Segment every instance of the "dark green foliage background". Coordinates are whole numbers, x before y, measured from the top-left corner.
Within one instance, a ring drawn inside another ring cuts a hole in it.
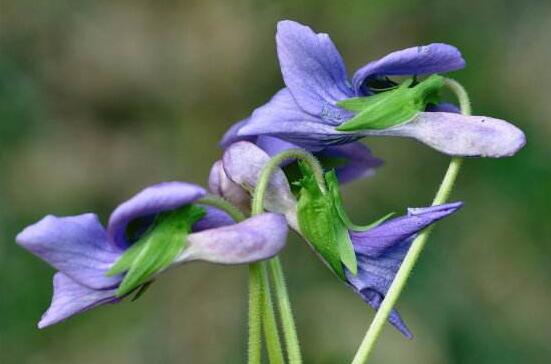
[[[274,49],[274,25],[279,18],[298,19],[332,35],[351,70],[394,49],[437,41],[453,43],[463,51],[469,67],[453,75],[471,91],[475,112],[511,120],[525,130],[530,143],[516,158],[497,160],[468,160],[453,198],[467,202],[461,213],[439,224],[398,306],[417,337],[410,343],[388,326],[375,352],[374,363],[430,364],[435,363],[547,363],[551,361],[551,264],[551,146],[550,63],[551,3],[547,1],[468,0],[352,1],[301,0],[269,1],[236,0],[166,1],[1,0],[0,5],[0,361],[5,363],[242,363],[245,350],[246,268],[195,264],[166,273],[138,302],[101,308],[41,332],[34,327],[50,300],[52,269],[14,244],[16,232],[48,213],[66,215],[97,211],[104,222],[113,207],[146,185],[165,180],[185,180],[205,184],[211,163],[221,156],[216,144],[224,130],[269,98],[282,84]],[[307,363],[347,363],[355,350],[374,312],[335,278],[300,241],[293,236],[283,256]],[[389,212],[429,204],[449,159],[413,141],[383,138],[365,140],[386,163],[373,178],[342,188],[347,209],[357,223],[366,223]]]

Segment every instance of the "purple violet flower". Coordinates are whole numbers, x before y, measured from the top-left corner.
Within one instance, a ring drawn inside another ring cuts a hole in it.
[[[25,228],[16,238],[17,243],[58,270],[53,279],[54,292],[51,305],[38,324],[39,328],[43,328],[100,305],[119,302],[122,298],[117,296],[117,289],[125,275],[108,276],[107,272],[136,240],[137,236],[129,237],[129,226],[135,231],[144,233],[155,217],[164,212],[171,211],[199,201],[207,193],[202,187],[182,182],[167,182],[148,187],[117,207],[111,215],[107,229],[102,226],[96,214],[90,213],[66,217],[47,216],[36,223]],[[197,260],[223,264],[242,264],[270,258],[282,249],[286,241],[287,225],[283,216],[271,213],[262,214],[236,224],[223,212],[214,208],[201,206],[207,213],[192,226],[192,231],[187,237],[187,246],[178,255],[171,265]]]
[[[447,204],[423,208],[409,208],[406,216],[390,219],[371,229],[363,232],[350,230],[349,234],[355,251],[358,264],[358,273],[354,275],[346,269],[347,282],[361,298],[377,311],[386,294],[412,242],[420,231],[441,219],[454,213],[462,206],[461,201]],[[402,320],[395,309],[389,317],[389,322],[408,338],[412,338],[412,334]]]
[[[223,147],[239,140],[248,140],[260,136],[270,136],[279,138],[314,152],[336,145],[351,143],[365,136],[393,136],[413,138],[445,154],[460,156],[500,157],[514,155],[525,143],[525,137],[522,131],[506,121],[482,116],[467,116],[449,112],[449,108],[436,108],[437,112],[423,111],[416,113],[414,117],[396,125],[380,129],[363,129],[351,131],[338,131],[338,127],[355,116],[354,112],[339,107],[337,103],[351,98],[373,96],[376,90],[375,83],[395,85],[386,76],[427,75],[452,71],[464,67],[465,63],[459,51],[451,45],[437,43],[409,48],[391,53],[381,59],[371,62],[357,70],[350,84],[342,57],[327,34],[314,32],[311,28],[289,20],[278,22],[276,38],[278,56],[283,77],[286,87],[276,93],[268,103],[256,109],[249,118],[233,126],[227,133],[222,142]]]
[[[348,230],[358,265],[358,270],[356,276],[345,268],[346,278],[345,283],[351,287],[364,301],[377,310],[385,296],[413,240],[420,231],[441,219],[454,213],[463,205],[460,201],[443,205],[421,208],[410,208],[405,216],[390,219],[366,231]],[[222,161],[216,162],[212,173],[223,177],[227,182],[221,185],[219,177],[211,179],[210,187],[235,204],[250,203],[250,197],[236,192],[240,187],[245,191],[253,191],[262,168],[270,159],[267,153],[251,142],[242,141],[233,144],[226,149]],[[269,211],[284,214],[290,227],[302,236],[297,217],[297,201],[282,170],[278,170],[273,176],[265,196],[265,208]],[[388,321],[407,337],[411,339],[412,335],[396,311],[393,311]],[[238,200],[233,200],[237,196]]]

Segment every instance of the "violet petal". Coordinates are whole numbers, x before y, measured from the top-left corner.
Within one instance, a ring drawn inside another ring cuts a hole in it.
[[[244,188],[252,194],[263,167],[270,161],[270,157],[261,149],[252,143],[243,141],[231,145],[225,152],[223,158],[223,166],[226,173],[230,179]],[[289,184],[285,175],[282,170],[278,170],[272,175],[264,200],[264,205],[266,210],[285,214],[296,208],[296,200],[291,192]]]
[[[335,170],[340,183],[347,183],[359,178],[367,177],[373,175],[378,167],[382,165],[383,161],[381,159],[374,157],[369,148],[360,142],[355,142],[353,143],[345,144],[343,145],[331,146],[317,153],[316,156],[322,158],[326,157],[343,159],[344,163],[342,166],[338,166]]]
[[[396,136],[414,138],[441,152],[449,155],[471,157],[492,157],[496,158],[514,155],[518,151],[524,146],[526,141],[524,133],[514,125],[505,121],[485,116],[468,116],[454,113],[440,112],[421,112],[411,121],[388,129],[373,131],[361,131],[365,135]]]
[[[128,224],[133,220],[139,218],[146,218],[164,211],[172,210],[202,198],[207,193],[204,189],[196,185],[182,182],[164,182],[146,188],[128,200],[118,206],[113,212],[110,217],[107,231],[110,243],[119,248],[124,249],[130,245],[125,236]]]
[[[234,124],[227,130],[219,144],[224,150],[230,145],[235,142],[244,140],[249,141],[254,141],[254,136],[238,136],[238,132],[242,127],[248,123],[250,118],[248,118],[238,122]]]
[[[429,105],[426,110],[428,112],[439,112],[456,113],[461,114],[461,112],[460,108],[456,105],[452,103],[444,102],[445,103],[440,103],[436,105]]]
[[[226,212],[216,208],[209,206],[199,204],[200,207],[204,208],[206,212],[205,216],[194,224],[193,223],[192,230],[193,232],[197,232],[209,229],[216,228],[233,224],[235,222]]]
[[[121,254],[121,250],[109,244],[105,230],[94,213],[81,214],[83,215],[64,217],[59,217],[48,215],[36,223],[25,228],[16,238],[17,243],[25,248],[74,280],[89,287],[98,289],[112,287],[120,282],[120,276],[108,277],[105,274],[110,267],[118,258]]]
[[[377,257],[396,244],[413,236],[423,229],[437,221],[455,212],[462,206],[462,202],[456,202],[423,208],[408,209],[408,215],[391,219],[369,230],[362,232],[354,231],[350,231],[350,237],[354,246],[355,253],[373,257]]]
[[[347,79],[347,72],[341,56],[328,35],[324,33],[316,34],[311,28],[290,20],[278,22],[276,38],[278,56],[283,77],[286,85],[301,108],[308,113],[320,117],[325,121],[331,124],[336,125],[349,116],[349,113],[334,105],[337,101],[354,96]]]
[[[434,43],[428,45],[413,47],[393,52],[375,61],[371,62],[357,70],[353,78],[352,82],[355,93],[359,96],[367,94],[362,89],[363,84],[367,79],[379,76],[406,75],[421,75],[447,72],[463,68],[465,66],[465,62],[457,48],[447,44],[439,43]]]
[[[256,109],[247,123],[243,124],[237,132],[237,136],[241,137],[266,135],[280,138],[288,142],[293,143],[313,152],[318,151],[332,144],[340,144],[354,141],[362,137],[361,135],[339,132],[335,130],[334,126],[322,123],[319,118],[311,115],[305,112],[298,106],[287,88],[284,88],[274,95],[272,99],[266,104]]]
[[[251,197],[247,191],[228,177],[223,167],[223,162],[220,160],[215,162],[211,170],[209,177],[209,190],[214,193],[222,197],[237,207],[242,211],[246,212],[250,210],[251,201]]]
[[[287,223],[283,215],[271,213],[265,213],[250,218],[240,223],[232,225],[190,234],[187,239],[189,244],[182,254],[177,258],[175,262],[183,262],[195,260],[200,260],[223,264],[241,264],[254,262],[275,256],[285,245],[287,234]]]
[[[62,273],[55,273],[53,280],[53,295],[51,305],[42,317],[38,325],[40,329],[57,323],[77,314],[98,306],[106,304],[119,302],[119,299],[115,297],[116,289],[108,290],[96,290],[82,285],[73,280],[69,277]]]
[[[376,258],[371,258],[364,255],[358,255],[357,259],[358,263],[358,271],[357,275],[353,275],[347,270],[346,272],[348,283],[364,301],[377,311],[379,308],[406,254],[413,239],[411,238],[398,244],[384,254]],[[399,330],[402,334],[408,338],[414,337],[395,309],[393,309],[389,317],[388,321]]]
[[[258,147],[265,151],[271,158],[278,154],[287,150],[300,147],[294,144],[275,137],[267,136],[259,136],[255,143]]]

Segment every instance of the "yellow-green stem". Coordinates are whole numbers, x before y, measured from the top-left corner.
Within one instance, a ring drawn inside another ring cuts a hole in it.
[[[433,229],[429,227],[419,234],[419,235],[413,242],[396,275],[363,340],[351,364],[363,364],[367,362],[381,331],[402,291]],[[448,199],[452,191],[463,161],[461,157],[452,157],[449,166],[440,186],[433,201],[433,205],[437,205],[445,203]],[[457,97],[459,101],[462,114],[471,115],[471,104],[466,91],[456,80],[446,79],[445,84]]]
[[[274,284],[279,311],[281,316],[283,332],[285,340],[289,364],[298,364],[302,363],[302,359],[298,337],[282,267],[278,257],[276,257],[269,261],[269,265]],[[315,157],[311,154],[304,150],[296,148],[285,151],[277,155],[268,162],[263,168],[257,182],[253,196],[252,215],[263,213],[263,206],[264,196],[269,185],[270,179],[272,175],[280,166],[280,164],[289,159],[299,159],[304,161],[310,166],[321,189],[325,192],[325,185],[323,169]]]
[[[260,364],[261,362],[262,320],[261,322],[262,310],[263,291],[262,286],[261,263],[254,263],[249,266],[249,292],[248,315],[248,364]]]
[[[266,263],[262,261],[261,266],[263,306],[263,320],[264,332],[266,339],[266,344],[269,362],[273,364],[284,364],[284,359],[280,340],[279,333],[272,302],[269,278],[267,271]]]

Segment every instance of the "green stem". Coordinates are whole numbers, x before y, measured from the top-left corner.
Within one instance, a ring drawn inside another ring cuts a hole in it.
[[[284,359],[279,334],[272,301],[269,279],[267,271],[266,265],[263,261],[261,264],[261,269],[263,297],[263,320],[264,332],[266,339],[266,343],[269,360],[270,363],[279,364],[284,364]]]
[[[302,361],[300,347],[296,333],[296,329],[291,307],[282,267],[279,258],[276,257],[269,261],[269,267],[273,277],[276,291],[276,297],[281,314],[282,324],[285,330],[285,341],[288,353],[288,360],[290,364],[300,364]],[[293,333],[295,334],[287,334],[287,332]]]
[[[276,296],[281,317],[284,336],[287,350],[288,360],[290,364],[298,364],[302,363],[302,359],[299,342],[288,293],[282,268],[278,256],[269,261],[270,270],[272,274]],[[316,179],[322,191],[325,191],[325,182],[323,169],[315,157],[306,151],[298,148],[288,150],[281,153],[272,158],[263,168],[257,182],[253,197],[252,214],[256,215],[263,212],[263,204],[264,196],[269,185],[270,179],[273,173],[279,168],[280,164],[289,159],[299,159],[305,161],[312,169]]]
[[[209,194],[197,201],[197,204],[202,204],[211,206],[217,208],[226,212],[235,222],[240,222],[246,219],[245,215],[236,207],[231,203],[221,197],[215,195]]]
[[[261,364],[262,326],[262,319],[264,319],[264,324],[265,334],[267,338],[268,352],[271,363],[283,363],[283,356],[277,330],[269,286],[267,279],[266,268],[264,263],[254,263],[249,265],[249,291],[248,314],[248,364]],[[197,201],[198,204],[209,205],[224,211],[235,221],[238,222],[245,220],[245,215],[236,207],[226,200],[218,196],[210,194]]]
[[[263,199],[267,189],[272,175],[280,166],[285,161],[291,159],[299,159],[305,161],[312,169],[315,177],[322,191],[325,192],[325,182],[323,169],[317,159],[313,155],[302,149],[296,148],[287,150],[273,157],[263,168],[257,182],[253,196],[252,209],[252,214],[254,215],[263,212]]]
[[[249,265],[249,292],[248,315],[248,364],[261,364],[261,331],[262,327],[261,322],[263,293],[262,284],[261,263],[254,263]]]
[[[460,83],[450,78],[446,78],[444,82],[445,82],[445,86],[449,88],[453,92],[457,98],[459,102],[460,108],[463,115],[472,115],[472,108],[471,104],[470,99],[466,90]]]
[[[419,234],[419,236],[414,240],[397,273],[366,334],[351,364],[363,364],[367,362],[381,331],[402,291],[433,229],[429,227]],[[448,199],[452,191],[463,161],[461,157],[452,157],[449,166],[440,186],[433,201],[433,205],[437,205],[445,203]],[[467,92],[456,80],[446,79],[445,84],[457,97],[459,101],[462,114],[467,115],[471,115],[471,105]]]

